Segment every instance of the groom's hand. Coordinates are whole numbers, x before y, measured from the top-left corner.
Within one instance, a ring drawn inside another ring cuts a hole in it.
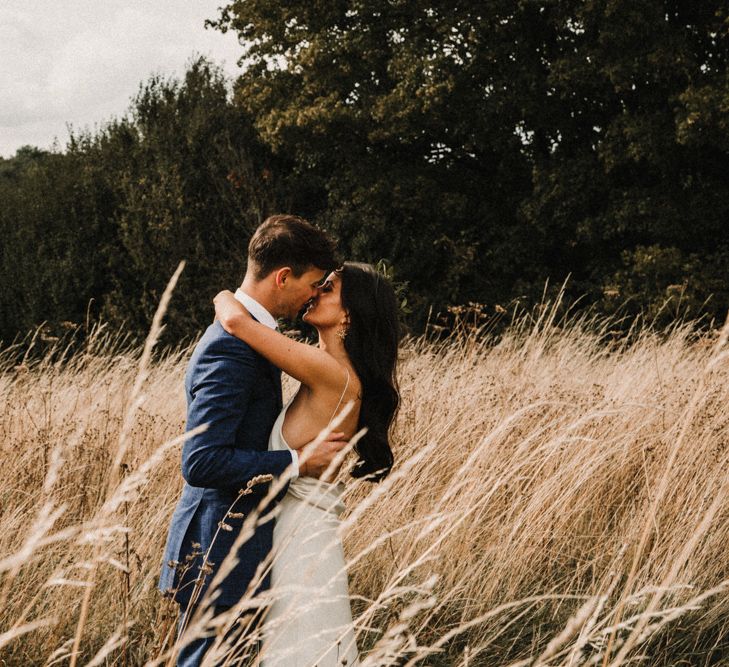
[[[299,475],[318,479],[322,476],[338,453],[348,445],[348,441],[345,438],[345,434],[340,432],[332,432],[327,440],[315,445],[307,445],[299,451]]]

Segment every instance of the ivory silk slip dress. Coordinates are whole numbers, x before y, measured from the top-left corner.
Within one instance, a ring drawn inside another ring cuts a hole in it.
[[[270,594],[273,599],[264,622],[264,640],[260,656],[262,667],[338,667],[359,665],[359,658],[354,635],[343,546],[339,531],[341,514],[345,508],[342,499],[343,483],[326,483],[310,477],[298,477],[292,481],[280,504],[273,535],[273,559]],[[286,414],[293,397],[282,410],[272,429],[268,449],[274,451],[290,449],[283,436],[282,429]],[[334,414],[338,411],[349,384],[349,372],[347,384]]]

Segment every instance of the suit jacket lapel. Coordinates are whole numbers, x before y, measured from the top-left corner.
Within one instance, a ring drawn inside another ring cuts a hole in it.
[[[283,404],[282,395],[281,370],[272,364],[268,363],[269,367],[276,390],[276,394],[278,411],[282,410]]]
[[[270,375],[275,387],[278,410],[279,412],[283,406],[282,394],[281,375],[281,370],[263,358],[268,367]],[[255,316],[251,315],[255,321],[260,321]]]

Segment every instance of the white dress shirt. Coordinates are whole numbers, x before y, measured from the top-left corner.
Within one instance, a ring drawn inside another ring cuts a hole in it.
[[[238,288],[235,293],[235,297],[249,312],[257,321],[274,330],[279,329],[276,320],[267,309],[249,295],[245,293],[242,289]],[[293,474],[291,479],[296,479],[299,475],[299,465],[298,454],[295,450],[291,450],[293,466]]]

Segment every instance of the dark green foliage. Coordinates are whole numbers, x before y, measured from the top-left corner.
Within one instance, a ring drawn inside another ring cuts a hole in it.
[[[242,280],[248,236],[271,207],[273,191],[266,183],[265,153],[258,147],[249,122],[229,103],[225,80],[207,62],[197,61],[181,83],[151,79],[135,99],[126,130],[133,139],[119,157],[115,173],[120,200],[114,216],[122,252],[111,259],[113,288],[105,300],[104,314],[108,319],[128,322],[135,332],[146,330],[165,285],[181,258],[188,260],[169,313],[170,336],[193,335],[212,320],[212,297],[223,287],[234,287]]]
[[[64,154],[22,149],[13,159],[0,162],[0,230],[3,240],[0,274],[0,337],[7,341],[46,320],[53,335],[63,330],[62,322],[85,323],[88,308],[91,318],[101,317],[115,326],[124,323],[133,333],[144,335],[166,283],[181,259],[188,260],[168,317],[167,341],[178,341],[185,336],[193,336],[212,319],[212,298],[219,289],[239,285],[244,270],[247,239],[262,217],[270,213],[275,192],[265,152],[255,140],[250,122],[231,105],[224,78],[204,59],[193,62],[182,82],[153,79],[141,87],[127,117],[110,123],[96,134],[73,137]]]
[[[7,341],[17,333],[24,333],[44,321],[50,323],[53,329],[63,328],[63,321],[84,322],[89,299],[106,293],[109,286],[106,257],[114,233],[110,219],[113,211],[105,184],[99,173],[89,169],[86,157],[70,149],[66,155],[46,153],[25,147],[19,151],[14,159],[0,163],[0,233],[3,241],[0,253],[0,335]]]
[[[472,301],[493,305],[540,299],[546,280],[554,290],[569,276],[567,296],[607,312],[640,313],[661,324],[686,314],[724,319],[729,301],[725,278],[729,255],[729,11],[721,0],[497,0],[487,3],[372,0],[367,3],[247,0],[229,3],[213,26],[238,32],[248,67],[229,96],[220,74],[205,60],[194,61],[182,82],[152,79],[141,88],[127,115],[92,135],[75,137],[63,154],[23,149],[12,160],[0,160],[0,230],[4,238],[0,269],[0,336],[6,340],[40,322],[83,321],[91,298],[91,313],[144,333],[163,287],[180,259],[189,260],[169,316],[169,340],[195,334],[211,319],[210,299],[219,287],[236,285],[244,268],[244,250],[250,230],[270,212],[287,211],[310,217],[339,237],[341,254],[352,260],[387,260],[410,288],[411,324],[420,327],[431,309]]]
[[[217,25],[224,30],[236,30],[249,46],[246,54],[253,64],[238,82],[237,101],[253,117],[262,138],[278,153],[290,157],[294,174],[306,174],[307,191],[319,191],[309,212],[338,231],[347,252],[362,259],[388,258],[412,287],[416,304],[468,301],[505,302],[520,295],[537,299],[548,277],[556,287],[570,274],[569,292],[612,310],[614,300],[633,299],[631,307],[654,312],[684,284],[695,316],[711,293],[707,312],[722,317],[729,304],[718,274],[729,251],[729,76],[727,72],[729,20],[725,3],[654,0],[567,0],[468,2],[291,2],[248,0],[229,3]],[[642,248],[649,246],[663,268],[655,272]]]
[[[253,63],[237,83],[236,101],[255,118],[258,132],[277,154],[291,159],[293,204],[336,232],[346,255],[372,262],[386,257],[409,284],[415,314],[427,316],[428,306],[477,298],[491,302],[506,297],[538,251],[529,238],[519,235],[518,205],[531,191],[531,166],[516,132],[519,105],[501,92],[489,95],[508,37],[493,33],[499,8],[489,9],[487,17],[477,17],[480,11],[474,4],[430,3],[396,3],[381,0],[365,3],[291,3],[239,2],[228,6],[221,27],[238,30],[250,46],[247,55]],[[530,268],[533,279],[541,273]]]

